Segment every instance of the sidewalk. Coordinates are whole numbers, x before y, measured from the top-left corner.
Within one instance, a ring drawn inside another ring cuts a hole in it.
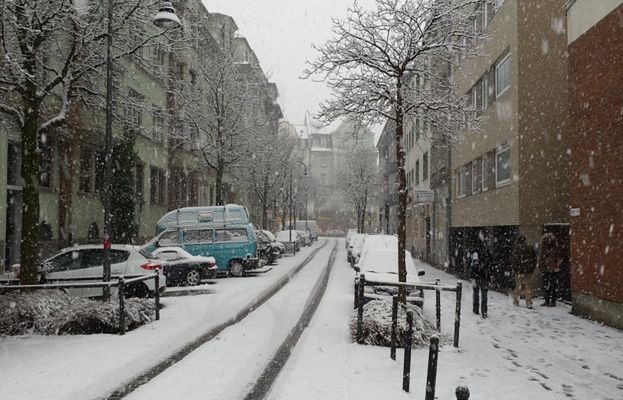
[[[0,338],[0,385],[3,400],[45,399],[82,400],[99,398],[170,355],[205,332],[232,318],[274,283],[287,274],[324,242],[320,242],[312,247],[304,248],[297,256],[281,258],[273,270],[255,277],[218,279],[216,284],[207,286],[213,294],[162,298],[161,319],[123,335],[28,336]]]
[[[550,308],[537,307],[533,310],[514,306],[507,296],[494,292],[489,292],[489,318],[484,320],[471,312],[472,285],[464,281],[460,343],[458,351],[450,345],[442,346],[439,356],[436,397],[440,399],[455,399],[454,390],[459,385],[467,385],[472,393],[470,400],[519,400],[588,399],[611,400],[623,398],[623,332],[571,315],[569,306]],[[412,355],[411,394],[401,391],[403,351],[398,350],[396,362],[389,359],[389,349],[353,344],[348,329],[348,320],[352,311],[352,272],[345,261],[336,263],[327,292],[315,316],[269,395],[269,400],[308,399],[342,399],[375,400],[381,398],[403,399],[424,398],[427,367],[428,349],[416,349]],[[454,293],[442,292],[442,335],[451,338],[454,324]],[[423,282],[440,278],[444,284],[456,284],[456,278],[419,262],[418,267],[426,270]],[[433,322],[435,317],[435,293],[426,291],[424,313]],[[341,251],[337,260],[344,258]]]

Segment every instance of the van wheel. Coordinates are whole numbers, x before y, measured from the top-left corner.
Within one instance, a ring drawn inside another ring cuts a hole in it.
[[[230,276],[239,277],[243,276],[243,266],[241,262],[237,260],[235,260],[230,262],[229,267],[229,274]]]
[[[199,284],[200,282],[200,274],[197,270],[191,269],[186,275],[186,284],[189,286],[195,286]]]
[[[125,291],[125,297],[130,298],[130,297],[143,298],[148,298],[149,296],[149,290],[145,284],[143,283],[136,283],[138,284],[133,284],[127,287]]]

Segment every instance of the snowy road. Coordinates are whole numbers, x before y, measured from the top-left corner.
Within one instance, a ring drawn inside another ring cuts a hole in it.
[[[314,288],[328,263],[331,252],[335,246],[334,241],[330,241],[306,267],[300,272],[279,292],[242,321],[224,330],[213,340],[200,347],[178,363],[129,395],[125,399],[165,399],[182,398],[190,400],[197,399],[241,399],[247,394],[279,347],[299,320]]]

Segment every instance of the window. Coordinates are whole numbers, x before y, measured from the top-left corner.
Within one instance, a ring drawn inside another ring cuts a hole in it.
[[[477,113],[483,110],[483,103],[482,82],[480,79],[476,84],[473,89],[474,93],[474,103]]]
[[[21,158],[21,144],[13,142],[9,142],[7,152],[7,185],[17,186],[21,186],[21,174],[20,170]]]
[[[94,167],[95,175],[94,179],[95,185],[95,191],[99,193],[104,187],[105,167],[106,169],[105,162],[105,152],[96,152],[94,156]]]
[[[150,167],[150,202],[153,204],[164,204],[165,200],[166,181],[166,177],[164,171],[160,169],[155,167]]]
[[[486,87],[486,91],[487,105],[492,105],[495,100],[496,93],[495,70],[494,68],[491,68],[486,75],[486,80],[487,82]]]
[[[488,108],[489,104],[488,93],[488,73],[486,73],[481,79],[480,83],[481,89],[481,93],[482,111],[484,111]]]
[[[144,163],[137,163],[135,169],[136,167],[135,182],[135,196],[137,205],[139,211],[142,210],[144,199]]]
[[[500,186],[505,184],[510,183],[511,177],[510,152],[510,148],[508,146],[497,151],[496,158],[496,186]]]
[[[428,152],[425,152],[423,156],[422,170],[423,172],[422,180],[425,181],[428,179],[429,169],[429,162],[428,157],[429,159]]]
[[[213,239],[213,229],[202,229],[200,230],[189,230],[184,232],[184,243],[212,243]]]
[[[126,111],[127,122],[132,125],[136,127],[142,125],[142,111],[143,107],[144,97],[133,89],[129,89],[128,94],[128,105]]]
[[[90,268],[104,265],[103,264],[103,249],[86,249],[81,251],[82,255],[81,260],[81,268]],[[111,259],[111,264],[113,263]]]
[[[158,141],[162,141],[164,130],[165,132],[164,114],[162,108],[161,108],[154,104],[152,104],[152,136],[153,140]]]
[[[460,198],[465,196],[465,194],[463,191],[464,186],[463,179],[464,181],[464,176],[463,171],[464,167],[462,167],[456,170],[456,189],[457,197]]]
[[[40,156],[40,168],[39,183],[42,187],[51,188],[52,163],[52,149],[50,145],[46,142],[42,140],[39,140]]]
[[[159,246],[167,246],[171,244],[171,245],[180,244],[178,231],[174,230],[175,231],[169,231],[165,232],[159,237],[157,242]]]
[[[482,158],[478,158],[472,162],[472,194],[477,194],[482,192],[483,172],[482,168],[483,162]]]
[[[418,185],[420,182],[420,162],[418,159],[415,164],[415,185]]]
[[[79,187],[79,191],[83,193],[91,193],[92,162],[92,152],[88,149],[82,149],[80,157]]]
[[[496,176],[495,164],[496,154],[494,149],[483,156],[482,166],[483,170],[482,177],[482,190],[484,191],[495,188],[496,184],[495,180]]]
[[[246,229],[218,229],[214,232],[216,232],[216,242],[247,242],[247,233]]]
[[[94,220],[90,225],[88,229],[87,236],[87,241],[92,243],[94,242],[98,242],[99,240],[99,229],[97,224]]]
[[[496,68],[496,98],[500,96],[507,91],[510,85],[511,67],[511,61],[510,54],[508,54],[502,58],[502,60],[497,63]]]
[[[73,250],[61,254],[55,257],[47,262],[46,263],[50,267],[52,272],[57,272],[80,269],[81,263],[81,257],[80,252]]]

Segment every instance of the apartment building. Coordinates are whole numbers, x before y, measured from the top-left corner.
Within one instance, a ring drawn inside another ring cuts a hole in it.
[[[623,157],[623,73],[623,0],[606,0],[600,1],[576,0],[567,2],[567,9],[569,64],[569,100],[571,168],[570,185],[571,225],[571,279],[573,312],[608,324],[623,329],[623,267],[619,258],[623,250],[623,172],[620,161]]]
[[[396,153],[395,126],[394,122],[388,120],[385,124],[376,146],[379,156],[379,168],[381,183],[378,206],[379,212],[379,226],[381,232],[392,235],[397,233],[397,228],[398,224],[397,217],[398,198],[397,194],[398,180],[396,162]]]
[[[568,189],[567,57],[565,12],[562,0],[498,0],[482,3],[480,16],[474,22],[474,29],[484,31],[490,38],[483,43],[482,56],[462,60],[462,67],[453,76],[458,92],[467,96],[483,119],[482,131],[472,132],[469,127],[460,133],[458,142],[451,151],[452,188],[450,262],[455,270],[464,270],[467,252],[483,241],[491,248],[500,270],[496,282],[503,285],[503,271],[507,269],[510,249],[517,235],[525,235],[531,244],[536,245],[545,230],[553,231],[564,244],[568,241],[569,204]]]

